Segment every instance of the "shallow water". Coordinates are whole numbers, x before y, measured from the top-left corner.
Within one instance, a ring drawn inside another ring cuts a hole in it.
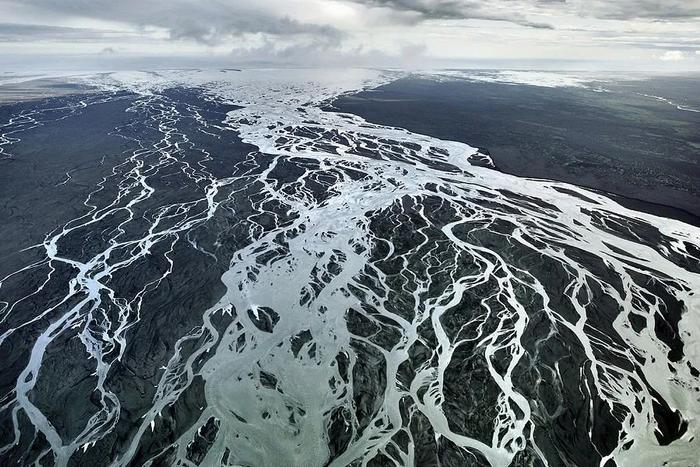
[[[114,98],[126,101],[125,120],[112,131],[125,144],[98,164],[106,174],[72,172],[57,189],[90,188],[75,217],[66,218],[35,245],[25,244],[0,283],[0,347],[3,357],[1,458],[7,462],[47,465],[549,465],[653,465],[666,461],[691,465],[698,450],[698,341],[700,228],[629,210],[604,196],[562,183],[520,178],[488,169],[488,157],[467,145],[369,123],[356,116],[323,110],[335,96],[388,82],[396,76],[365,70],[335,72],[258,70],[238,72],[117,73],[83,79],[103,92],[17,116],[0,128],[2,157],[16,162],[29,139],[60,121],[78,119]]]

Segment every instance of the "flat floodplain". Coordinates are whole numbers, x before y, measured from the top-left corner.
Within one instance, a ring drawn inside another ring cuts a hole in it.
[[[108,73],[65,80],[71,94],[8,102],[0,110],[0,465],[191,465],[338,466],[355,465],[629,465],[694,464],[699,447],[700,228],[676,218],[692,196],[692,150],[674,170],[671,148],[695,147],[689,127],[695,104],[679,95],[627,97],[631,80],[613,104],[595,100],[618,91],[579,80],[555,74],[517,74],[517,79],[550,87],[479,82],[428,73],[419,78],[368,69],[189,70]],[[647,195],[639,210],[604,190],[612,172],[628,197],[666,172],[679,180]],[[665,210],[647,208],[667,195],[678,201]],[[555,173],[519,174],[508,167],[559,170]],[[631,163],[635,136],[644,133],[637,160]],[[600,182],[596,190],[581,186],[585,180]],[[480,112],[465,111],[476,99]],[[654,111],[669,117],[653,123]],[[542,115],[551,106],[557,117]]]
[[[500,170],[520,176],[563,181],[623,196],[620,201],[629,206],[674,217],[696,224],[700,223],[700,107],[697,94],[698,77],[692,75],[639,80],[629,77],[597,83],[588,87],[561,86],[555,87],[497,82],[480,82],[463,79],[440,80],[418,76],[397,80],[378,88],[340,98],[333,103],[337,109],[359,115],[371,122],[402,127],[418,133],[459,141],[487,150]]]

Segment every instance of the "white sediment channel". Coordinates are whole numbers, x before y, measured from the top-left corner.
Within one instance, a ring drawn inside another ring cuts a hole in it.
[[[700,228],[626,209],[607,197],[564,183],[520,178],[468,164],[476,148],[367,122],[356,116],[321,109],[332,97],[389,82],[395,76],[372,70],[325,72],[313,70],[249,70],[241,72],[206,72],[116,73],[87,80],[107,90],[129,90],[140,94],[142,105],[159,105],[159,92],[173,86],[200,87],[209,100],[239,105],[221,125],[239,133],[241,139],[259,149],[253,157],[266,159],[265,169],[251,179],[263,187],[257,213],[265,210],[264,203],[279,203],[295,215],[289,223],[276,223],[235,254],[222,280],[227,291],[211,309],[191,311],[203,314],[203,327],[180,339],[161,379],[155,400],[114,465],[129,465],[143,437],[198,373],[205,379],[206,406],[198,421],[175,443],[178,461],[187,466],[187,448],[196,433],[211,416],[220,422],[219,432],[201,465],[217,465],[227,451],[231,465],[324,465],[330,458],[327,428],[331,412],[342,406],[353,412],[353,366],[358,362],[351,341],[370,346],[385,359],[386,387],[370,422],[360,431],[354,414],[347,422],[354,434],[347,447],[330,465],[364,464],[381,452],[402,466],[415,464],[414,442],[405,451],[393,441],[399,431],[407,432],[401,409],[401,399],[412,400],[410,411],[424,414],[438,437],[483,456],[492,466],[508,466],[526,446],[545,460],[534,438],[532,404],[516,387],[512,374],[526,351],[521,342],[531,315],[514,290],[523,286],[538,296],[550,321],[571,331],[589,358],[590,384],[604,402],[628,408],[617,447],[607,456],[623,466],[658,465],[666,461],[691,466],[700,450],[700,405],[689,363],[700,368],[700,275],[684,268],[677,260],[697,261],[687,251],[688,245],[700,246]],[[105,410],[75,440],[62,440],[28,396],[41,369],[43,351],[56,334],[83,321],[110,292],[100,280],[149,253],[155,243],[179,241],[194,225],[205,225],[226,202],[217,197],[218,190],[233,181],[203,174],[201,203],[180,206],[193,212],[184,221],[166,229],[159,229],[160,216],[142,238],[119,239],[86,263],[71,263],[77,271],[67,298],[84,297],[38,338],[31,359],[17,383],[15,400],[7,406],[24,412],[48,440],[57,465],[66,465],[72,453],[109,433],[120,403],[102,385],[110,366],[100,358],[101,346],[84,333],[86,349],[95,359]],[[371,259],[379,244],[404,262],[402,274],[412,274],[407,255],[400,258],[390,236],[378,236],[369,225],[374,216],[409,198],[419,207],[414,214],[428,224],[432,223],[421,203],[428,197],[437,198],[457,212],[459,219],[438,227],[454,255],[469,255],[478,266],[473,274],[451,272],[453,283],[437,296],[430,296],[432,277],[417,279],[411,320],[387,311],[388,300],[359,279],[370,270],[381,289],[390,290],[389,281]],[[490,376],[500,392],[492,437],[476,439],[452,430],[446,416],[444,375],[456,349],[469,339],[484,353]],[[464,225],[490,224],[500,220],[516,226],[507,242],[527,246],[560,263],[569,274],[566,296],[579,317],[573,321],[557,314],[543,285],[534,276],[510,263],[500,252],[469,241],[458,232]],[[688,422],[686,434],[666,447],[656,441],[653,397],[638,374],[600,359],[600,351],[609,345],[589,324],[591,284],[596,284],[618,303],[620,312],[613,325],[627,347],[606,349],[634,362],[633,353],[644,358],[640,369],[649,385]],[[679,362],[669,362],[667,346],[654,333],[654,313],[665,305],[636,283],[630,272],[658,278],[671,278],[683,287],[662,286],[686,307],[678,327],[686,352]],[[452,339],[440,317],[456,307],[469,290],[497,278],[496,296],[503,309],[491,310],[488,296],[481,303],[478,319],[495,323],[489,330]],[[348,309],[360,310],[368,303],[396,324],[401,336],[390,350],[349,332],[346,320]],[[433,359],[418,369],[410,385],[402,384],[397,375],[412,345],[421,340],[419,326],[429,321],[438,344]],[[606,224],[617,226],[620,218],[634,219],[657,228],[666,244],[652,246],[616,235]],[[592,253],[620,278],[624,294],[564,253],[563,245]],[[94,211],[47,238],[42,246],[51,262],[72,262],[58,254],[56,246],[62,235],[118,208]],[[170,151],[182,135],[169,131],[169,120],[178,118],[164,102],[162,118],[161,164],[169,164]],[[281,186],[270,175],[282,161],[306,163],[302,174]],[[129,176],[142,187],[122,211],[155,195],[143,170],[157,170],[136,168]],[[128,346],[129,329],[138,325],[138,315],[125,309],[122,322],[110,342]],[[332,181],[322,202],[305,185],[329,173]],[[270,332],[259,331],[253,319],[271,309],[280,317]],[[125,242],[133,242],[133,256],[117,263],[108,261],[111,252]],[[194,353],[181,357],[183,345],[200,335],[210,336]],[[211,319],[219,313],[235,316],[225,332],[216,331]],[[649,325],[637,334],[629,324],[630,312],[643,316]],[[260,387],[260,371],[276,376],[276,389]],[[278,249],[283,238],[285,254],[262,264],[257,259]],[[346,354],[351,366],[345,381],[335,357]],[[307,331],[313,338],[294,350],[296,338]],[[554,209],[521,202],[523,197],[544,201]],[[205,354],[210,355],[201,369],[194,369],[196,359]],[[492,360],[507,355],[502,365],[492,365]],[[319,277],[322,287],[314,289],[312,282]],[[161,212],[165,221],[172,207]],[[357,153],[371,150],[372,158]],[[362,301],[351,289],[364,293]]]

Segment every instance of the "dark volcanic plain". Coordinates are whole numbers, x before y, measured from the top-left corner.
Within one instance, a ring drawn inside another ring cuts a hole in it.
[[[0,276],[6,279],[2,285],[10,291],[2,298],[20,298],[11,313],[3,316],[2,333],[17,325],[17,332],[0,344],[0,392],[10,394],[43,329],[77,301],[60,302],[75,269],[64,265],[54,268],[44,263],[42,243],[49,236],[59,234],[67,220],[79,218],[86,225],[60,239],[59,249],[82,259],[95,255],[118,237],[128,218],[123,203],[115,203],[114,212],[93,225],[84,217],[92,206],[110,206],[112,196],[138,198],[141,187],[133,170],[143,162],[128,159],[136,150],[152,168],[145,170],[158,193],[156,204],[141,203],[143,211],[134,209],[135,223],[145,223],[161,205],[193,202],[197,190],[186,169],[162,156],[169,150],[190,158],[199,170],[222,176],[230,174],[252,148],[231,134],[226,138],[197,131],[198,120],[191,118],[178,119],[176,113],[166,114],[170,108],[133,106],[137,97],[129,93],[103,94],[84,89],[82,94],[63,96],[59,89],[52,98],[0,104],[0,122],[21,114],[27,117],[21,136],[0,159],[0,217],[4,220],[0,233]],[[119,418],[109,436],[97,442],[96,449],[75,453],[70,465],[108,465],[116,460],[151,404],[163,369],[178,339],[202,321],[192,310],[209,308],[224,291],[220,280],[228,261],[216,262],[185,242],[177,244],[167,242],[167,246],[154,248],[151,255],[131,266],[128,273],[114,272],[108,279],[116,294],[133,299],[145,283],[154,288],[143,300],[142,324],[130,333],[134,339],[127,348],[112,347],[103,357],[111,366],[104,387],[121,401]],[[45,351],[43,367],[30,400],[46,414],[60,438],[77,438],[93,416],[94,423],[109,423],[94,414],[112,406],[100,393],[94,368],[79,362],[88,357],[83,343],[74,336],[54,340]],[[199,375],[175,403],[163,410],[154,432],[146,434],[144,444],[134,455],[134,465],[141,465],[192,426],[206,404]],[[1,454],[0,459],[14,458],[26,465],[43,458],[41,465],[54,465],[45,457],[47,442],[42,433],[34,438],[23,436],[12,446],[13,428],[8,416],[0,421],[0,444],[12,448]],[[177,110],[184,114],[197,109],[199,117],[220,121],[233,106],[205,102],[197,93],[181,89],[165,91],[163,99],[177,103]],[[162,136],[157,120],[179,125],[172,138],[189,133],[189,141],[179,140],[182,149],[174,150]],[[33,264],[36,271],[49,271],[48,276],[19,279],[11,274],[26,264]],[[212,160],[191,147],[197,144],[228,157]],[[41,310],[54,308],[52,313],[20,327],[19,323]],[[210,447],[195,442],[187,454],[194,460]],[[212,241],[213,230],[201,230],[198,242]],[[163,153],[145,151],[143,141],[158,145]],[[117,322],[117,310],[105,307],[104,313]],[[27,427],[27,418],[20,412],[17,426]],[[169,261],[183,264],[167,275]],[[115,252],[107,263],[126,259]],[[98,329],[105,324],[96,321],[88,324]],[[17,455],[21,449],[27,449],[25,456]],[[157,281],[165,273],[167,280]]]
[[[287,87],[260,83],[267,71],[242,71],[220,95],[205,87],[171,84],[146,91],[93,91],[0,106],[0,426],[0,465],[57,466],[150,465],[343,466],[614,466],[604,459],[653,446],[661,452],[644,460],[694,455],[695,403],[700,387],[687,316],[696,312],[700,250],[695,228],[640,214],[575,186],[528,180],[470,165],[460,157],[466,146],[376,125],[321,108],[328,100],[303,75]],[[693,221],[698,209],[698,115],[641,95],[633,82],[602,94],[589,90],[411,79],[335,100],[335,108],[375,121],[477,146],[491,154],[500,170],[526,176],[565,180],[624,195],[627,204]],[[254,90],[239,100],[225,96],[246,86]]]
[[[499,169],[513,175],[562,181],[619,195],[618,201],[631,208],[646,211],[700,225],[700,119],[700,112],[683,111],[668,103],[648,96],[662,96],[676,103],[684,103],[694,109],[700,109],[696,94],[697,79],[687,77],[661,78],[639,81],[621,81],[600,84],[607,92],[596,92],[591,89],[570,87],[555,88],[497,83],[483,83],[464,80],[440,81],[414,77],[399,80],[378,88],[340,98],[333,103],[338,110],[359,115],[371,122],[405,128],[415,132],[449,140],[459,141],[487,150]]]

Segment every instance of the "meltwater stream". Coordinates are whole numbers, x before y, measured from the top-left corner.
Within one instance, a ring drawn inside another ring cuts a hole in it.
[[[487,156],[466,145],[368,123],[358,117],[331,111],[332,98],[393,79],[391,75],[365,70],[334,72],[275,70],[205,72],[193,70],[155,73],[118,73],[81,79],[100,91],[14,117],[0,128],[0,157],[13,158],[27,128],[48,127],[63,119],[89,118],[87,111],[117,99],[125,102],[124,122],[109,133],[125,141],[121,151],[102,157],[101,165],[112,163],[67,213],[79,212],[48,232],[40,243],[24,245],[0,280],[0,352],[3,364],[0,391],[0,457],[3,465],[388,465],[695,465],[699,450],[700,368],[700,228],[628,210],[602,195],[562,183],[518,178],[490,169]],[[59,189],[78,184],[68,171]]]

